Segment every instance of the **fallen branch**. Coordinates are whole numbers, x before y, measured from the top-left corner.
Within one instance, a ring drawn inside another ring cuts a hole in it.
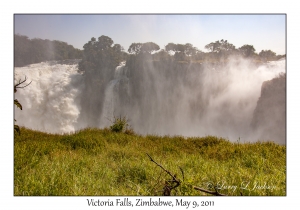
[[[171,190],[175,189],[177,187],[181,184],[181,181],[176,178],[176,175],[173,175],[171,172],[166,169],[160,164],[155,161],[150,155],[146,153],[150,160],[151,161],[161,168],[163,170],[172,177],[172,180],[167,180],[165,181],[165,185],[163,189],[163,195],[168,196],[172,195],[171,194]],[[210,194],[218,196],[227,196],[224,194],[219,193],[216,187],[215,186],[215,191],[210,191],[196,186],[192,186],[193,188],[193,189]],[[181,171],[184,180],[184,174],[183,169],[179,167]],[[173,183],[175,183],[174,187],[173,184]]]
[[[150,161],[154,162],[154,163],[162,169],[168,174],[172,177],[172,180],[167,180],[165,181],[165,185],[163,189],[163,195],[166,196],[170,196],[171,194],[171,190],[172,190],[179,186],[181,182],[176,177],[176,175],[174,175],[169,171],[155,161],[154,160],[150,155],[146,153],[147,155],[150,159]],[[174,187],[173,184],[173,183],[175,183]],[[182,172],[183,174],[183,171]]]
[[[197,190],[207,193],[218,196],[227,196],[224,194],[219,193],[217,190],[215,192],[203,189],[196,186],[193,186],[194,189]]]

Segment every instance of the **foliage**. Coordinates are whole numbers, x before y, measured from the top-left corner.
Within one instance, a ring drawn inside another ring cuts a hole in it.
[[[177,50],[177,45],[173,43],[169,43],[165,46],[165,50],[169,52],[172,51],[176,52]]]
[[[174,55],[174,60],[179,61],[186,61],[187,59],[186,54],[185,56],[184,52],[176,52]]]
[[[171,52],[175,52],[174,56],[175,60],[181,61],[186,60],[187,60],[186,56],[191,57],[189,56],[194,56],[198,53],[200,53],[200,51],[195,47],[192,44],[188,43],[184,44],[186,45],[180,44],[169,43],[165,46],[165,50],[170,53]]]
[[[222,51],[230,51],[235,49],[235,46],[234,45],[230,43],[225,40],[222,39],[222,40],[214,42],[211,43],[206,45],[205,48],[206,49],[207,49],[212,52],[216,52],[218,53]]]
[[[153,55],[153,60],[160,61],[168,61],[172,60],[172,56],[166,51],[163,49],[160,50],[160,51],[154,54]]]
[[[79,70],[84,71],[96,71],[103,70],[103,68],[107,68],[114,69],[122,60],[122,55],[123,48],[122,46],[118,44],[114,44],[113,40],[109,37],[103,35],[98,38],[98,42],[93,36],[90,41],[83,46],[84,49],[83,54],[83,58],[81,62],[79,64]]]
[[[78,66],[79,70],[84,73],[84,81],[85,85],[83,91],[81,101],[81,107],[85,110],[89,110],[81,114],[80,118],[86,118],[92,124],[88,125],[91,126],[98,123],[98,116],[101,115],[102,102],[104,97],[103,94],[98,93],[104,93],[106,87],[109,81],[113,79],[114,75],[115,68],[120,64],[120,62],[125,60],[127,56],[123,48],[120,44],[114,44],[114,41],[108,36],[103,35],[97,38],[93,37],[83,46],[83,59],[79,62]]]
[[[249,57],[254,55],[255,53],[255,47],[254,49],[253,45],[243,45],[243,46],[239,48],[240,53],[245,57]]]
[[[262,50],[258,55],[262,58],[260,59],[267,60],[274,60],[276,57],[276,53],[270,50]]]
[[[17,91],[17,88],[24,88],[30,84],[31,82],[28,84],[24,86],[19,86],[22,84],[25,82],[26,82],[27,78],[25,76],[25,78],[22,82],[20,79],[18,83],[14,85],[14,93],[18,92]],[[14,105],[15,105],[20,109],[22,110],[22,106],[20,102],[16,99],[14,99]],[[20,134],[20,129],[18,125],[14,125],[14,131],[15,131]],[[16,122],[15,118],[14,121],[15,122]]]
[[[24,66],[29,64],[42,62],[54,60],[73,59],[78,59],[82,57],[82,50],[76,49],[71,45],[69,45],[65,42],[55,40],[53,41],[40,39],[36,38],[34,39],[30,39],[26,36],[15,34],[14,37],[14,66],[19,67]]]
[[[14,99],[14,103],[18,108],[22,110],[22,106],[18,101],[17,99]]]
[[[20,136],[20,127],[18,125],[14,125],[14,131],[16,131]],[[16,121],[15,118],[14,121]]]
[[[151,42],[147,42],[145,43],[132,43],[129,48],[128,51],[130,53],[136,54],[136,55],[140,53],[147,53],[151,54],[155,51],[157,51],[161,48],[155,43]]]
[[[148,43],[143,43],[142,48],[141,46],[141,51],[144,52],[152,54],[152,52],[157,51],[161,48],[156,44],[152,42],[146,42]]]
[[[286,196],[286,147],[271,142],[241,143],[233,143],[221,138],[211,136],[187,138],[179,136],[159,136],[151,135],[143,136],[112,132],[108,129],[85,129],[72,134],[61,135],[44,133],[27,129],[21,127],[22,135],[15,135],[14,144],[14,196],[24,195],[29,196],[66,195],[71,196],[80,195],[84,196],[135,195],[144,196],[162,195],[165,181],[171,178],[150,161],[146,153],[171,172],[176,173],[182,182],[173,194],[180,196],[190,196],[209,195],[192,189],[191,184],[211,191],[210,186],[217,186],[220,193],[232,196],[239,196],[241,192],[246,196]],[[254,185],[269,186],[274,188],[254,189]],[[237,186],[236,190],[224,186]],[[184,172],[184,180],[181,174],[180,167]],[[247,184],[248,188],[241,188]]]
[[[110,127],[110,128],[112,132],[124,132],[127,128],[129,126],[127,122],[128,121],[126,117],[123,117],[119,116],[121,117],[114,117],[113,123]]]
[[[195,47],[193,47],[193,45],[189,43],[186,43],[184,47],[184,53],[188,56],[193,56],[197,53],[198,49]]]
[[[141,50],[142,44],[143,43],[132,43],[129,47],[128,52],[132,54],[132,53],[135,54],[139,54]]]

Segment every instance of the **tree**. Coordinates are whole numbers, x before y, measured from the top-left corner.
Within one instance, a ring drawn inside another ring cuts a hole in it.
[[[25,75],[25,79],[23,81],[19,80],[19,82],[15,85],[14,86],[14,93],[18,92],[17,91],[17,88],[24,88],[28,86],[28,84],[29,86],[31,82],[24,86],[19,86],[28,80],[27,79]],[[14,99],[14,105],[15,105],[20,109],[22,110],[22,106],[17,99]],[[20,129],[18,125],[14,125],[14,131],[18,132],[20,136]],[[15,118],[14,121],[16,122]]]
[[[163,50],[161,50],[153,55],[153,59],[156,60],[162,60],[166,61],[171,60],[171,56],[166,51],[162,49]]]
[[[174,57],[174,59],[180,61],[178,60],[183,61],[187,59],[186,56],[191,57],[191,56],[195,56],[199,50],[191,44],[189,43],[184,44],[186,45],[180,44],[169,43],[165,46],[165,50],[169,52],[175,52]]]
[[[29,54],[31,46],[30,41],[27,36],[23,36],[18,34],[15,34],[14,37],[14,66],[17,67],[25,66],[25,65],[29,64],[29,58],[30,60]]]
[[[84,49],[83,54],[84,55],[82,60],[79,64],[79,69],[83,71],[88,71],[99,70],[105,68],[113,69],[122,61],[123,53],[122,55],[123,47],[119,44],[114,44],[113,40],[110,37],[102,35],[96,40],[93,36],[90,41],[83,46]]]
[[[259,57],[263,60],[272,60],[276,58],[276,53],[270,50],[263,50],[259,53]]]
[[[230,51],[235,50],[235,46],[232,44],[226,41],[228,40],[225,40],[224,42],[223,38],[220,42],[221,43],[220,50],[223,51]]]
[[[100,50],[106,50],[112,47],[113,43],[114,43],[112,39],[110,37],[102,35],[102,37],[101,35],[98,39],[98,42],[95,42],[97,50],[99,51]]]
[[[219,52],[220,48],[220,42],[218,41],[214,42],[211,43],[206,45],[205,48],[206,49],[210,51],[211,52]]]
[[[248,44],[244,45],[238,49],[239,51],[242,55],[242,56],[246,57],[250,57],[254,55],[255,53],[255,47],[254,49],[253,45],[246,45]]]
[[[152,52],[157,51],[161,48],[155,43],[151,42],[147,42],[145,43],[132,43],[129,48],[128,51],[130,53],[136,54],[136,55],[142,52],[145,53],[153,54],[152,53]]]
[[[195,46],[194,48],[193,45],[189,43],[186,43],[184,47],[185,48],[184,51],[187,56],[192,56],[196,55],[196,54],[198,50]]]
[[[116,52],[120,52],[125,50],[124,49],[120,44],[116,44],[113,46],[113,50]]]
[[[115,44],[113,40],[109,36],[102,35],[97,39],[93,36],[84,46],[83,55],[83,59],[79,62],[78,69],[84,73],[84,79],[85,85],[82,91],[81,104],[82,109],[87,110],[86,112],[81,112],[80,114],[83,119],[88,119],[89,123],[88,126],[92,126],[99,123],[99,117],[101,113],[103,102],[105,95],[100,93],[104,93],[106,88],[108,84],[114,77],[116,68],[125,57],[125,55],[123,51],[123,47],[119,44]]]
[[[176,51],[179,52],[184,52],[185,50],[185,45],[181,44],[177,44],[176,47]]]
[[[203,60],[205,56],[205,53],[197,49],[195,55],[192,56],[192,60]]]
[[[16,34],[14,36],[14,63],[15,67],[19,67],[34,63],[42,62],[46,61],[55,60],[69,59],[82,58],[82,50],[76,49],[71,45],[69,45],[65,42],[55,40],[53,41],[36,38],[32,39],[28,39],[28,37]]]
[[[180,44],[169,43],[165,46],[165,50],[169,52],[171,51],[176,52],[185,52],[186,48],[186,45]]]
[[[184,61],[186,56],[185,57],[185,52],[186,46],[182,44],[178,44],[170,43],[165,47],[169,52],[171,51],[175,52],[174,57],[175,60],[178,61]]]
[[[141,47],[141,51],[144,52],[152,54],[153,51],[157,51],[161,48],[155,43],[151,42],[146,42],[148,43],[143,43]]]
[[[165,50],[168,52],[172,51],[175,52],[177,51],[177,45],[173,43],[169,43],[165,46]]]
[[[129,48],[128,51],[129,53],[138,54],[140,53],[142,45],[142,43],[132,43]]]
[[[177,51],[174,55],[174,59],[177,61],[186,61],[186,54],[185,56],[184,52],[180,51],[178,53]]]
[[[207,49],[212,52],[216,52],[218,53],[222,51],[224,52],[229,51],[235,50],[235,46],[227,41],[222,39],[222,40],[214,42],[211,43],[206,45],[205,48],[206,49]]]

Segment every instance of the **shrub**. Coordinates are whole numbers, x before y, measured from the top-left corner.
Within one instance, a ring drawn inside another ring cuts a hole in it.
[[[125,117],[121,117],[122,116],[118,117],[114,117],[114,119],[112,125],[110,127],[111,131],[114,132],[121,133],[119,132],[124,132],[129,129],[128,119]]]

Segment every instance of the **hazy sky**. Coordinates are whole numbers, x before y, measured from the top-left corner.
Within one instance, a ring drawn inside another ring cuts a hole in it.
[[[185,14],[147,15],[143,14],[123,15],[125,14],[97,15],[85,15],[81,14],[77,15],[27,15],[14,14],[14,32],[33,38],[37,38],[53,40],[60,40],[72,45],[76,48],[82,49],[83,45],[93,37],[97,38],[102,35],[110,36],[114,42],[122,45],[126,51],[132,42],[155,42],[162,48],[170,42],[182,44],[191,43],[200,50],[205,51],[204,46],[212,42],[223,39],[233,44],[238,48],[245,44],[253,45],[257,53],[263,50],[271,50],[278,54],[285,54],[286,45],[286,16],[283,14],[253,15],[255,14],[247,15],[243,14],[239,15],[220,15]]]

